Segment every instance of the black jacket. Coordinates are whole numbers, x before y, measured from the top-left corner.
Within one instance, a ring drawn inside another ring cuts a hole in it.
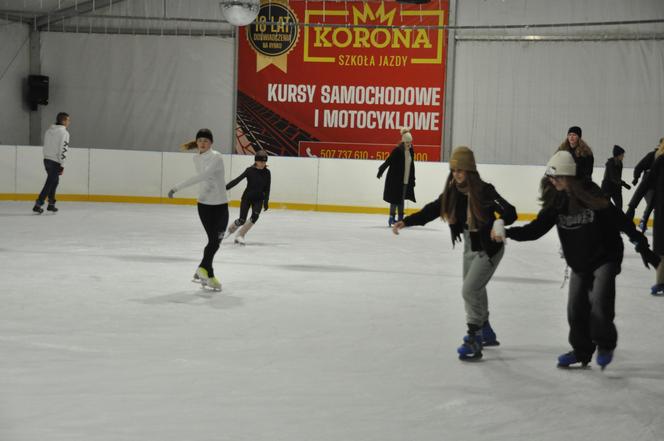
[[[623,162],[613,157],[608,159],[605,165],[605,170],[601,188],[604,193],[610,196],[621,192],[623,186],[627,187],[627,184],[622,179]]]
[[[617,208],[613,204],[609,204],[606,208],[598,210],[587,208],[573,214],[569,213],[569,199],[566,193],[560,193],[563,200],[559,207],[550,207],[544,208],[538,213],[537,218],[524,226],[507,228],[507,237],[517,241],[529,241],[538,239],[548,232],[555,224],[566,261],[571,269],[578,273],[591,272],[606,263],[613,262],[619,265],[622,261],[624,249],[620,231],[628,235],[631,241],[639,241],[644,239],[641,234],[637,232],[633,223]],[[588,182],[593,191],[600,191],[596,184]]]
[[[633,173],[633,183],[636,184],[642,174],[644,174],[643,178],[645,179],[655,160],[655,153],[658,149],[655,149],[644,156],[638,163],[635,167]]]
[[[653,251],[660,256],[664,255],[664,154],[655,160],[649,172],[637,189],[632,199],[629,204],[630,210],[634,210],[640,201],[650,189],[654,191],[653,207],[655,212],[653,231]]]
[[[247,179],[247,186],[242,195],[242,199],[251,201],[262,200],[266,203],[269,199],[271,182],[271,173],[267,168],[259,169],[254,166],[250,166],[239,176],[231,181],[226,186],[227,191],[232,188],[245,178]]]
[[[507,226],[516,220],[517,216],[515,208],[499,195],[492,184],[485,183],[481,191],[482,213],[488,222],[480,226],[478,231],[470,233],[472,251],[485,251],[490,258],[503,247],[503,243],[491,241],[490,235],[497,212]],[[441,216],[442,200],[442,195],[437,199],[431,202],[418,212],[403,219],[406,226],[423,225]],[[459,239],[464,229],[467,229],[467,219],[468,197],[460,193],[455,210],[457,220],[455,224],[450,224],[453,244]]]
[[[394,148],[384,163],[380,165],[377,177],[380,178],[389,166],[385,183],[383,197],[384,201],[391,204],[398,204],[402,202],[403,182],[405,168],[404,145],[402,144]],[[412,158],[408,183],[405,196],[406,199],[416,202],[414,191],[415,183],[415,171],[414,150],[412,144],[409,150]]]
[[[594,155],[586,156],[577,156],[574,152],[572,155],[575,161],[577,167],[577,171],[576,176],[582,178],[587,178],[588,180],[592,180],[592,176],[594,164]]]

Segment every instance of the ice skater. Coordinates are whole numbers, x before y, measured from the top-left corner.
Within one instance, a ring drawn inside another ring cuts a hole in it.
[[[33,208],[33,212],[40,214],[44,211],[42,207],[46,199],[48,199],[47,211],[55,213],[59,209],[55,206],[56,200],[56,192],[59,182],[59,177],[63,174],[65,161],[69,147],[69,133],[67,129],[69,127],[71,120],[70,116],[64,112],[59,112],[56,117],[56,123],[52,125],[44,134],[43,153],[44,158],[43,162],[47,174],[47,178]]]
[[[624,160],[625,150],[621,147],[615,144],[612,151],[612,157],[608,159],[605,165],[605,171],[601,186],[601,188],[609,198],[613,201],[614,205],[622,211],[622,188],[631,189],[631,186],[622,180],[623,160]]]
[[[204,249],[203,257],[194,275],[194,280],[216,291],[221,291],[221,283],[214,274],[213,265],[213,259],[220,246],[229,219],[228,202],[225,179],[224,163],[221,153],[212,149],[213,137],[211,130],[203,128],[196,133],[196,140],[183,145],[182,149],[186,151],[197,149],[198,153],[193,159],[197,174],[172,188],[168,193],[168,198],[173,198],[176,192],[195,184],[200,184],[197,206],[199,217],[207,235],[207,243]]]
[[[638,163],[635,167],[633,173],[633,179],[632,184],[636,186],[641,176],[642,176],[641,184],[639,186],[643,185],[655,160],[656,153],[664,144],[664,138],[660,138],[658,147],[646,154]],[[644,197],[646,201],[646,206],[641,217],[639,224],[639,228],[644,234],[647,230],[647,226],[649,218],[653,210],[654,191],[649,189],[644,192]],[[638,189],[634,193],[638,193]]]
[[[378,180],[389,167],[384,187],[384,192],[383,197],[384,201],[390,204],[388,224],[390,227],[397,221],[403,220],[404,216],[404,204],[406,199],[416,202],[414,191],[415,183],[414,151],[412,143],[413,139],[409,129],[401,128],[401,142],[392,151],[384,163],[380,165],[377,176]],[[398,212],[398,218],[394,218]]]
[[[617,342],[617,331],[614,323],[615,309],[615,278],[620,273],[624,247],[619,232],[627,234],[646,263],[657,266],[659,258],[649,251],[647,240],[617,207],[610,203],[607,197],[595,183],[577,174],[577,165],[569,151],[558,151],[548,162],[545,176],[540,185],[542,207],[535,220],[522,227],[512,227],[506,230],[506,237],[518,241],[529,241],[539,239],[556,225],[565,260],[571,269],[567,310],[567,316],[570,328],[569,341],[573,350],[558,356],[558,366],[564,368],[577,364],[587,366],[597,348],[596,362],[603,369],[611,362]]]
[[[638,187],[629,204],[626,214],[629,219],[633,221],[635,211],[640,201],[648,192],[652,192],[652,202],[654,211],[653,232],[653,250],[660,258],[664,256],[664,142],[661,142],[659,147],[654,156],[655,158],[649,173]],[[651,294],[657,296],[664,296],[664,265],[660,265],[657,269],[656,274],[656,283],[651,288]]]
[[[228,227],[227,238],[238,230],[235,239],[235,243],[245,245],[245,234],[255,225],[259,218],[262,209],[267,211],[269,207],[269,201],[271,181],[271,173],[267,166],[268,156],[266,150],[258,150],[255,154],[255,164],[249,167],[240,175],[231,181],[225,186],[228,191],[245,178],[247,179],[247,186],[242,194],[239,217]],[[247,223],[249,208],[251,208],[251,216]]]
[[[466,313],[467,331],[462,344],[457,350],[460,360],[477,360],[481,358],[483,346],[494,346],[499,344],[489,321],[488,297],[486,287],[497,268],[504,254],[504,244],[491,240],[490,233],[499,213],[501,221],[508,225],[513,223],[517,217],[515,208],[499,195],[494,186],[483,181],[477,171],[474,154],[468,147],[461,146],[454,149],[450,161],[450,171],[442,195],[419,211],[395,223],[392,227],[394,234],[399,234],[399,229],[416,225],[423,225],[439,217],[446,221],[450,227],[453,245],[463,237],[464,248],[463,259],[463,281],[462,292]]]

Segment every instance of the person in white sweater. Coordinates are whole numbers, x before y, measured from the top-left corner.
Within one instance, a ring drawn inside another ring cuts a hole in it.
[[[194,163],[197,174],[172,188],[168,194],[168,198],[173,198],[176,192],[195,184],[199,184],[198,207],[199,216],[207,235],[208,241],[204,249],[202,260],[194,275],[194,280],[217,291],[221,291],[221,283],[214,274],[212,263],[215,255],[219,248],[227,226],[229,217],[228,200],[226,189],[224,165],[222,154],[212,149],[213,139],[212,131],[204,128],[197,132],[195,141],[182,145],[182,149],[186,151],[197,149],[199,153],[194,156]]]
[[[56,190],[59,183],[59,176],[63,174],[65,161],[69,147],[69,133],[67,130],[71,120],[69,115],[64,112],[59,112],[56,117],[56,123],[52,125],[45,133],[43,146],[44,164],[47,174],[47,179],[37,199],[33,208],[33,212],[40,214],[44,211],[42,207],[46,199],[48,198],[47,210],[55,213],[59,210],[55,207],[56,199]]]

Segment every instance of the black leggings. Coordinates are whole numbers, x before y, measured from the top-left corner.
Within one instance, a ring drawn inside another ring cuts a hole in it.
[[[241,201],[239,218],[235,222],[236,225],[239,226],[243,225],[246,221],[249,210],[250,207],[252,211],[251,222],[255,224],[257,221],[261,212],[263,204],[263,200],[260,199],[251,201],[242,197]]]
[[[218,250],[226,228],[227,226],[229,217],[228,204],[213,205],[209,205],[198,203],[198,212],[199,216],[207,235],[208,241],[203,254],[203,258],[199,266],[205,269],[210,277],[214,277],[214,272],[212,267],[212,263],[214,256]]]

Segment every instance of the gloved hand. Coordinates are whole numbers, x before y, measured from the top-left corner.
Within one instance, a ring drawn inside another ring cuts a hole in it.
[[[170,189],[172,190],[169,190],[168,194],[168,198],[173,198],[175,193],[176,193],[176,190],[174,189]]]
[[[61,165],[59,168],[59,175],[63,175],[64,169],[63,165],[62,167]]]
[[[380,170],[379,170],[377,174],[377,178],[380,179],[382,176],[382,174]]]
[[[266,198],[263,203],[263,207],[264,211],[268,211],[269,207],[268,201]]]
[[[633,207],[629,206],[627,210],[625,212],[625,216],[631,221],[629,222],[633,222],[635,215],[635,210]]]
[[[632,185],[636,185],[638,182],[638,178],[634,178],[632,181]]]
[[[621,181],[621,185],[628,190],[632,189],[631,188],[631,186],[625,182],[623,181]]]
[[[646,237],[642,235],[639,235],[638,239],[631,241],[635,246],[635,250],[640,254],[643,262],[647,269],[649,268],[649,264],[653,266],[653,268],[657,268],[660,262],[660,257],[653,252],[649,247],[648,242]]]

